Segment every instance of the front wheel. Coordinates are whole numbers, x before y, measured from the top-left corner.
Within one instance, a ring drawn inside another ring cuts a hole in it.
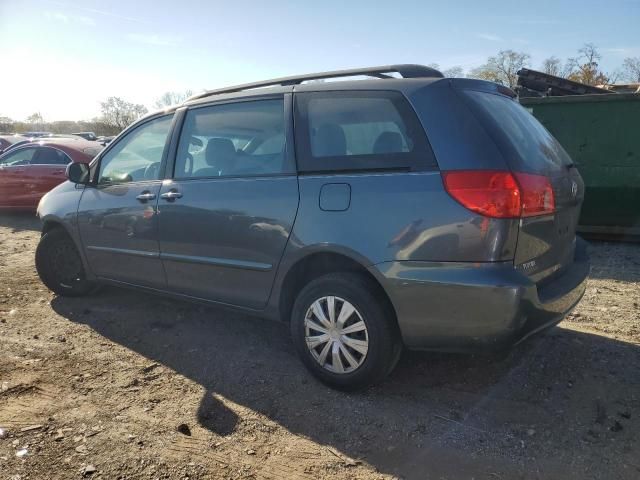
[[[57,228],[48,232],[42,236],[36,250],[35,262],[37,271],[42,282],[55,293],[62,296],[84,296],[93,290],[94,284],[87,280],[80,255],[73,241],[64,230]]]
[[[292,310],[291,327],[293,341],[304,364],[318,379],[332,387],[344,390],[355,390],[380,381],[392,370],[398,360],[401,344],[392,312],[386,303],[380,299],[376,285],[364,276],[351,273],[334,273],[317,278],[305,286],[297,297]]]

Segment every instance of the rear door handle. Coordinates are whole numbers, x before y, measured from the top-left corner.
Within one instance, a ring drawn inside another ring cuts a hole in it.
[[[136,196],[136,199],[142,202],[144,202],[155,199],[156,197],[156,195],[150,192],[143,192],[143,193]]]
[[[182,198],[182,193],[179,192],[175,190],[171,190],[169,191],[164,193],[160,195],[161,198],[170,201],[172,201],[178,198]]]

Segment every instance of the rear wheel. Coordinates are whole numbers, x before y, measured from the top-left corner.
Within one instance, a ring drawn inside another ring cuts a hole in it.
[[[41,280],[47,287],[58,295],[67,296],[84,296],[93,290],[94,284],[87,280],[80,255],[73,241],[65,231],[60,228],[55,228],[42,236],[36,250],[36,268]]]
[[[350,273],[334,273],[317,278],[304,287],[296,299],[292,312],[291,327],[293,341],[304,364],[318,379],[332,387],[347,390],[359,389],[381,380],[390,373],[397,362],[401,345],[393,314],[384,302],[376,298],[377,287],[364,276]]]

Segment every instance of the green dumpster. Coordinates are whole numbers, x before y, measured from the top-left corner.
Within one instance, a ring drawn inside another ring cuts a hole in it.
[[[558,139],[577,165],[586,185],[585,199],[579,224],[579,231],[586,233],[640,236],[640,94],[607,94],[603,95],[583,95],[535,98],[521,98],[520,102]]]

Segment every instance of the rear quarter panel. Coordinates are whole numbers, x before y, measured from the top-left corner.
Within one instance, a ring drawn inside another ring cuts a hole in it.
[[[445,192],[439,171],[412,173],[382,173],[318,175],[301,176],[299,180],[301,201],[299,211],[289,244],[289,255],[294,249],[297,257],[301,251],[314,246],[341,246],[358,254],[360,261],[370,265],[385,261],[402,260],[445,261],[501,261],[513,258],[517,228],[517,221],[488,219],[474,214],[460,205]],[[319,208],[320,189],[328,183],[347,183],[352,188],[349,208],[344,211],[325,211]]]

